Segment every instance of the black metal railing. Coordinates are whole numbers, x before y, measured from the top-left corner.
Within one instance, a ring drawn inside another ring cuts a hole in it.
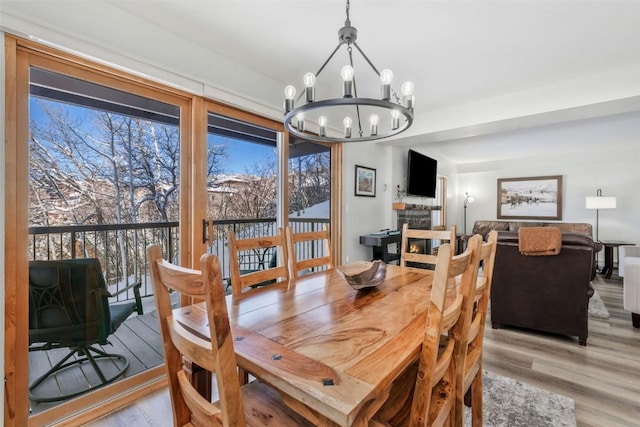
[[[230,278],[228,245],[227,236],[229,231],[233,231],[237,238],[244,239],[277,234],[276,218],[263,218],[261,219],[239,220],[214,220],[214,231],[208,251],[219,257],[224,279]],[[272,247],[263,251],[254,251],[242,254],[239,260],[241,270],[258,270],[268,267],[271,262],[275,261],[276,252]],[[329,218],[290,218],[289,222],[294,232],[301,232],[321,230],[324,226],[329,224]],[[323,249],[322,245],[315,242],[310,242],[302,247],[297,248],[298,256],[304,259],[322,255]]]
[[[157,223],[61,226],[37,226],[29,228],[29,256],[31,260],[69,259],[90,257],[99,259],[109,289],[114,292],[132,283],[142,282],[141,295],[146,296],[153,296],[153,287],[149,277],[146,247],[150,244],[157,244],[161,246],[164,257],[174,262],[179,262],[179,222],[159,222]],[[276,218],[263,218],[246,220],[214,220],[213,235],[207,250],[219,257],[224,278],[229,278],[229,257],[227,239],[227,232],[232,231],[240,238],[250,238],[276,234]],[[274,253],[268,250],[263,252],[242,255],[240,269],[255,270],[266,267]],[[317,218],[291,218],[290,224],[295,232],[320,230],[329,223],[329,219]],[[302,259],[322,255],[323,246],[314,242],[296,249]],[[134,296],[123,294],[118,297],[123,300]]]
[[[146,256],[146,247],[150,244],[160,244],[164,258],[177,261],[179,253],[179,222],[159,222],[157,223],[60,226],[43,227],[39,226],[29,228],[29,256],[31,260],[71,259],[76,258],[96,258],[100,260],[107,285],[111,291],[118,291],[128,285],[139,282],[143,284],[141,291],[142,296],[153,295],[153,288],[148,276],[148,264]],[[122,294],[119,299],[127,299],[131,296]]]

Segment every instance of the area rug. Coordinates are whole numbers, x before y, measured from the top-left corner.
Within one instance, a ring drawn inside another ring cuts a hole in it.
[[[550,392],[519,381],[484,370],[483,375],[483,427],[514,427],[518,426],[537,427],[576,427],[575,402],[571,398]],[[465,413],[464,426],[471,426],[471,412],[470,408],[465,407]]]
[[[588,313],[589,315],[595,318],[599,318],[608,319],[610,315],[600,296],[594,288],[594,293],[590,299],[589,298]]]

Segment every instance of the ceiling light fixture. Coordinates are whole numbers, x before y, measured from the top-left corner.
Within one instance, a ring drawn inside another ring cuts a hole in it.
[[[398,134],[409,128],[413,122],[414,84],[407,81],[401,85],[402,101],[391,85],[394,73],[388,69],[378,70],[364,53],[356,42],[357,29],[351,26],[349,17],[350,1],[346,1],[346,25],[338,31],[339,43],[315,75],[307,72],[303,77],[304,89],[298,96],[297,101],[305,94],[306,103],[296,108],[296,88],[290,85],[285,88],[284,112],[285,114],[284,125],[291,134],[309,140],[320,142],[354,142],[378,140]],[[347,45],[348,63],[342,67],[341,74],[343,81],[343,97],[315,100],[316,84],[319,75],[343,45]],[[382,94],[380,99],[359,97],[356,82],[357,74],[354,69],[353,46],[358,51],[379,79]],[[317,123],[317,134],[305,132],[305,123]],[[330,132],[328,116],[332,119],[331,125],[336,126],[342,123],[343,132]],[[363,127],[361,115],[369,115],[368,134]],[[357,126],[357,131],[352,132],[353,126]]]

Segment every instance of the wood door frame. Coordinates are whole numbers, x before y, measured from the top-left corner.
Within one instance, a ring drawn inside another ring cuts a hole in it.
[[[75,414],[86,418],[87,414],[82,415],[83,405],[92,405],[90,417],[96,418],[114,409],[112,401],[105,405],[96,405],[100,400],[114,393],[118,394],[118,405],[125,405],[139,397],[140,389],[127,394],[120,382],[85,395],[81,399],[69,401],[29,418],[28,383],[28,312],[28,278],[28,208],[29,155],[29,67],[34,66],[113,88],[177,105],[180,109],[181,169],[189,170],[191,157],[191,95],[109,67],[20,38],[5,34],[5,206],[5,328],[5,359],[4,363],[5,383],[4,426],[42,425]],[[188,209],[192,196],[187,190],[191,188],[190,173],[180,174],[180,184],[183,190],[180,194],[180,224],[189,224]],[[157,367],[149,370],[150,374],[131,377],[128,382],[130,386],[143,381],[150,384],[144,389],[149,392],[163,385],[163,369]],[[192,230],[181,227],[180,252],[182,263],[189,258]],[[64,421],[75,424],[72,418]],[[75,420],[78,425],[84,421]]]

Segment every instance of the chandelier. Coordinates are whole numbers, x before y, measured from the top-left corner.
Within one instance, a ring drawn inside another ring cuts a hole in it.
[[[412,83],[407,81],[401,85],[402,101],[391,85],[394,73],[388,69],[378,71],[356,42],[357,36],[357,28],[351,26],[349,17],[350,1],[346,1],[346,24],[338,31],[339,41],[337,46],[315,74],[308,72],[303,77],[304,89],[296,99],[297,90],[292,84],[285,88],[284,111],[285,115],[284,124],[286,129],[295,136],[309,140],[320,142],[354,142],[378,140],[398,134],[409,128],[412,124],[414,99]],[[341,70],[343,92],[342,97],[319,100],[315,99],[317,79],[323,70],[342,46],[346,46],[348,61]],[[358,75],[354,69],[353,46],[357,50],[379,79],[381,95],[379,99],[359,97],[356,82]],[[305,132],[306,123],[317,123],[317,133]],[[295,103],[305,95],[306,104],[295,107]],[[367,118],[368,124],[363,126],[362,117]]]

